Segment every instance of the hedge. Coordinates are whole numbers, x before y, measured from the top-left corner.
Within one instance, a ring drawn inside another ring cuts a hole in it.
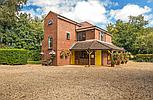
[[[16,65],[23,64],[27,64],[28,55],[27,50],[21,49],[0,49],[0,64]]]
[[[28,60],[31,61],[40,61],[41,59],[40,51],[38,50],[29,50],[28,53]]]
[[[153,54],[138,54],[136,55],[135,55],[133,60],[137,61],[138,62],[153,62]]]
[[[41,61],[27,61],[28,64],[41,64]]]

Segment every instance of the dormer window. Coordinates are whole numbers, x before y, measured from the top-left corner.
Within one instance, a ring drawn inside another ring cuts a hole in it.
[[[53,23],[52,19],[51,21],[50,19],[48,22],[48,25],[52,25]]]

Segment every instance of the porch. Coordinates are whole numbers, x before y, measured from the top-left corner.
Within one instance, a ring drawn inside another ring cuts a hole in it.
[[[105,66],[106,65],[110,65],[111,63],[111,59],[110,58],[111,56],[107,50],[95,50],[91,51],[92,53],[90,55],[90,64],[93,65],[99,66],[104,65]],[[75,50],[71,51],[71,64],[78,65],[88,65],[89,63],[89,55],[86,50],[78,51],[73,51]]]
[[[85,41],[79,41],[74,44],[70,49],[71,53],[71,64],[78,65],[91,65],[102,66],[100,65],[106,66],[111,64],[111,56],[110,52],[117,51],[123,51],[123,49],[116,46],[111,43],[109,43],[97,40],[87,40]]]

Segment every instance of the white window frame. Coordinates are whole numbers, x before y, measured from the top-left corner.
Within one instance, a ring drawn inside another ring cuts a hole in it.
[[[52,48],[52,45],[53,43],[52,42],[53,42],[53,38],[51,36],[48,37],[48,49],[51,49]],[[52,43],[52,44],[51,43]]]
[[[102,41],[103,41],[103,38],[101,38],[105,35],[104,34],[103,32],[99,32],[99,40]]]

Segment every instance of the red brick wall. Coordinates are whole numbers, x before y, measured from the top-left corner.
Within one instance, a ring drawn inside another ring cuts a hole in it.
[[[78,27],[74,24],[70,22],[64,20],[57,17],[57,14],[56,14],[52,12],[50,12],[46,17],[44,20],[44,39],[42,43],[42,52],[44,52],[44,58],[48,58],[50,57],[49,52],[52,51],[48,49],[48,38],[50,35],[53,39],[53,45],[52,49],[56,52],[56,56],[53,63],[55,65],[65,65],[70,64],[70,57],[69,57],[66,59],[62,59],[60,56],[61,51],[69,50],[69,49],[72,45],[72,44],[76,42],[76,27]],[[99,39],[99,33],[100,31],[96,29],[94,30],[90,30],[86,31],[86,38],[87,40],[92,39]],[[110,36],[106,34],[104,36],[104,41],[109,42],[111,42],[111,36]],[[70,40],[67,40],[66,37],[66,33],[69,32],[70,32]],[[48,25],[48,21],[51,20],[52,20],[53,24],[52,25]],[[106,56],[105,54],[104,56]]]
[[[95,32],[95,39],[99,40],[99,33],[100,31],[96,29]]]
[[[106,34],[105,35],[105,41],[109,43],[113,42],[112,41],[112,37],[110,35]]]
[[[100,38],[99,34],[100,30],[94,29],[96,30],[89,30],[85,31],[86,35],[86,40],[95,39],[100,40]],[[103,41],[111,43],[113,41],[111,39],[113,38],[109,35],[108,34],[104,34],[103,39]],[[81,33],[81,32],[80,31],[80,33]]]
[[[93,39],[94,39],[95,34],[95,30],[89,30],[87,31],[86,32],[86,40]]]
[[[108,65],[107,62],[107,57],[108,57],[107,53],[108,55],[107,51],[102,51],[102,60],[101,58],[102,62],[103,67],[104,66]]]
[[[108,34],[104,34],[103,39],[103,41],[111,43],[113,41],[111,39],[113,38],[109,35]],[[95,39],[99,39],[98,40],[100,39],[99,34],[100,31],[99,30],[95,30]]]
[[[42,59],[44,59],[45,57],[45,59],[50,57],[49,52],[52,50],[48,50],[48,38],[50,35],[53,39],[53,48],[52,48],[55,52],[57,48],[57,44],[56,46],[57,42],[57,18],[56,14],[52,13],[49,13],[44,20],[44,38],[42,44],[42,52],[44,52],[44,55]],[[48,21],[51,20],[52,20],[53,24],[52,25],[48,25]],[[57,65],[57,60],[55,57],[53,64],[56,65]]]
[[[57,65],[65,65],[70,64],[70,57],[69,57],[66,59],[62,59],[60,56],[61,51],[64,50],[69,50],[69,49],[76,40],[76,33],[75,28],[76,30],[76,25],[61,19],[58,19],[57,23],[58,27],[57,32],[58,30],[57,35]],[[67,40],[66,37],[66,33],[69,32],[70,32],[70,40]]]

